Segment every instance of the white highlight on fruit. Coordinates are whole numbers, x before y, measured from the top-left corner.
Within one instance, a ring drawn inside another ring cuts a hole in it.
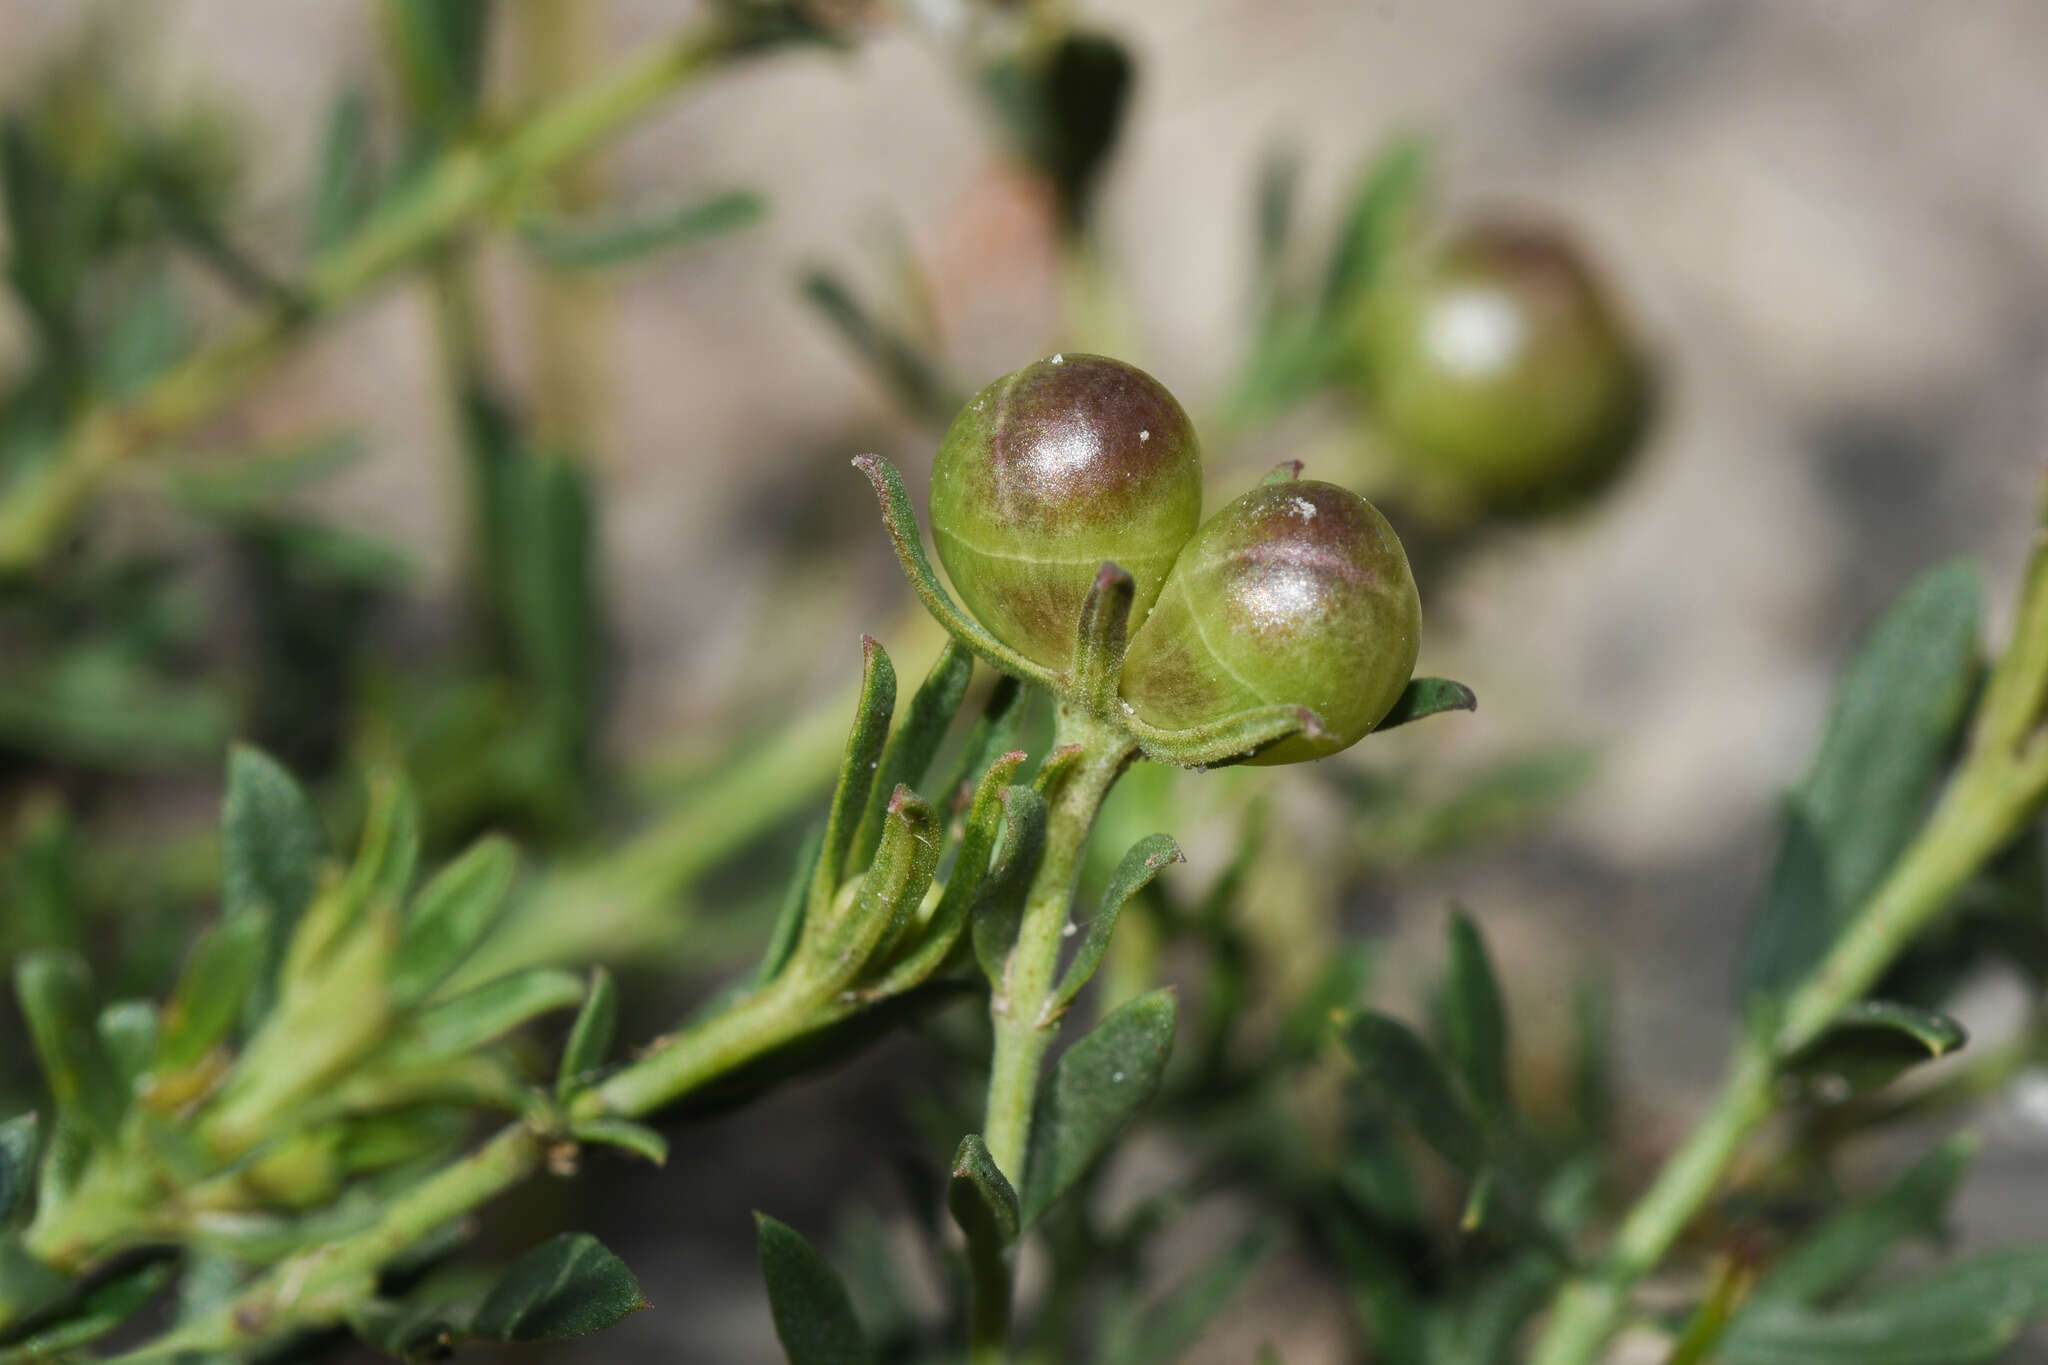
[[[1058,365],[1063,363],[1063,353],[1055,353],[1050,359],[1050,363],[1054,365]]]
[[[1149,441],[1150,434],[1148,429],[1142,429],[1139,433],[1139,439],[1141,443]]]
[[[1312,521],[1317,513],[1317,509],[1311,501],[1301,497],[1296,497],[1291,500],[1291,505],[1296,514],[1305,522]]]
[[[1497,290],[1470,287],[1445,296],[1431,312],[1424,326],[1423,342],[1430,355],[1446,369],[1461,376],[1478,377],[1496,372],[1510,365],[1525,345],[1525,323],[1511,301]]]

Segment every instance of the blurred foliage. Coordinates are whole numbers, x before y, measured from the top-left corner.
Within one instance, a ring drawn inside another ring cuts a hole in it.
[[[1510,843],[1587,783],[1598,757],[1567,741],[1502,746],[1465,765],[1323,764],[1300,821],[1245,773],[1134,772],[1103,819],[1056,994],[1075,1040],[1051,1059],[1031,1162],[1004,1173],[978,1135],[989,1029],[983,975],[1000,978],[1043,768],[1046,716],[948,652],[900,714],[873,650],[847,748],[838,711],[746,737],[686,787],[640,802],[601,741],[612,661],[599,570],[602,496],[592,432],[546,428],[485,341],[498,330],[471,266],[479,243],[508,228],[517,268],[594,279],[755,224],[770,206],[686,174],[639,204],[566,205],[544,175],[460,218],[403,260],[431,290],[468,559],[454,601],[426,600],[404,553],[317,510],[368,448],[348,430],[196,436],[64,522],[52,555],[0,578],[0,946],[26,1028],[1,1031],[0,1197],[0,1362],[69,1358],[159,1327],[184,1361],[328,1355],[347,1331],[396,1358],[584,1334],[646,1305],[631,1271],[588,1234],[564,1233],[496,1272],[455,1257],[454,1217],[538,1169],[600,1146],[660,1163],[674,1135],[643,1121],[661,1103],[714,1112],[903,1026],[941,1074],[910,1115],[922,1156],[901,1197],[851,1196],[833,1235],[759,1221],[769,1311],[792,1362],[949,1360],[1004,1333],[1031,1358],[1133,1365],[1172,1360],[1275,1276],[1305,1277],[1343,1301],[1346,1345],[1388,1365],[1506,1365],[1561,1286],[1601,1273],[1597,1240],[1651,1153],[1650,1121],[1616,1092],[1610,1000],[1587,986],[1562,1011],[1532,1011],[1487,942],[1493,907],[1450,913],[1439,965],[1418,990],[1399,946],[1344,930],[1343,905],[1393,895],[1426,863]],[[141,43],[111,19],[86,25],[0,113],[7,290],[27,343],[0,379],[0,504],[23,503],[96,432],[164,446],[187,430],[132,432],[133,402],[185,366],[236,368],[242,324],[264,345],[324,321],[321,263],[352,260],[458,171],[516,146],[528,102],[493,71],[494,31],[520,15],[489,0],[385,0],[377,7],[389,80],[336,96],[290,250],[256,230],[243,172],[260,145],[246,122],[144,92]],[[1952,914],[1891,956],[1881,983],[1763,1071],[1781,1124],[1682,1232],[1651,1321],[1677,1365],[1953,1365],[1997,1359],[2048,1306],[2044,1251],[2025,1246],[1926,1265],[1892,1253],[1939,1239],[1976,1142],[1958,1135],[1872,1188],[1860,1140],[1906,1118],[1957,1123],[2043,1059],[2038,997],[2048,974],[2048,863],[2037,818],[1972,869]],[[1746,1037],[1763,1038],[1924,836],[1987,700],[1975,571],[1949,565],[1903,592],[1844,671],[1820,754],[1784,801],[1778,857],[1742,955]],[[1364,160],[1331,223],[1303,221],[1298,152],[1278,149],[1257,172],[1246,348],[1213,420],[1225,466],[1261,427],[1305,421],[1324,473],[1438,522],[1413,548],[1438,583],[1503,520],[1558,504],[1444,503],[1386,423],[1360,319],[1448,228],[1429,208],[1427,147],[1398,137]],[[937,36],[989,120],[991,154],[1050,193],[1067,335],[1102,335],[1119,302],[1097,221],[1144,57],[1055,3],[988,3]],[[799,294],[910,419],[939,427],[976,383],[949,354],[919,262],[905,249],[865,288],[839,264],[804,267]],[[571,972],[595,957],[721,972],[759,962],[629,1062],[612,978]],[[799,43],[845,45],[879,17],[856,5],[734,0],[708,8],[717,61]],[[2027,982],[2026,1018],[2010,1038],[1974,1043],[1946,1012],[1970,984],[2004,971]],[[1043,1286],[1011,1323],[984,1320],[1027,1235],[1049,1250]],[[1206,883],[1173,871],[1162,827],[1207,834]],[[839,763],[828,830],[800,848],[795,817]],[[197,828],[232,738],[220,830]],[[482,1113],[511,1116],[500,1138],[471,1143]],[[592,1101],[653,1074],[631,1104]]]

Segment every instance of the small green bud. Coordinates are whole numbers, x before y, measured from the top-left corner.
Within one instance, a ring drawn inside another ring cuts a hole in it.
[[[1033,661],[1057,671],[1071,664],[1083,601],[1102,563],[1112,560],[1135,579],[1134,621],[1154,602],[1180,548],[1199,523],[1202,491],[1198,440],[1187,414],[1163,385],[1130,364],[1096,355],[1068,354],[1037,362],[995,381],[970,400],[945,434],[932,471],[931,514],[938,553],[966,608],[996,638]]]
[[[1304,705],[1318,714],[1327,734],[1316,739],[1296,735],[1263,751],[1251,762],[1277,764],[1319,758],[1346,748],[1371,730],[1400,697],[1418,659],[1420,603],[1405,552],[1389,523],[1371,504],[1346,489],[1314,480],[1262,484],[1219,511],[1187,541],[1153,609],[1129,641],[1121,692],[1142,721],[1161,728],[1186,729],[1264,705]]]
[[[1604,485],[1637,445],[1649,411],[1650,377],[1639,348],[1590,264],[1569,238],[1542,228],[1500,222],[1475,225],[1399,265],[1370,297],[1362,317],[1366,381],[1378,418],[1420,483],[1467,503],[1497,508],[1567,501]]]

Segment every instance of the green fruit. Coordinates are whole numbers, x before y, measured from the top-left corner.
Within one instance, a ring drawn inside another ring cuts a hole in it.
[[[1366,382],[1380,422],[1419,480],[1485,507],[1571,500],[1604,484],[1638,443],[1649,409],[1650,379],[1637,346],[1588,262],[1568,239],[1538,227],[1499,223],[1474,226],[1395,269],[1369,300],[1363,317]]]
[[[1289,704],[1313,709],[1327,732],[1322,738],[1293,737],[1264,750],[1251,762],[1277,764],[1319,758],[1346,748],[1370,731],[1397,701],[1413,672],[1420,639],[1420,602],[1403,546],[1386,520],[1370,503],[1345,489],[1315,480],[1267,483],[1238,498],[1201,526],[1183,548],[1152,611],[1131,638],[1122,676],[1122,694],[1141,720],[1160,728],[1185,729],[1258,707]]]
[[[1153,603],[1180,548],[1200,522],[1201,478],[1198,442],[1189,418],[1165,387],[1135,367],[1106,357],[1069,353],[1031,364],[990,384],[968,403],[945,434],[932,472],[931,515],[939,555],[968,611],[997,638],[1033,661],[1058,671],[1070,665],[1084,598],[1102,563],[1114,560],[1136,583],[1133,621]]]

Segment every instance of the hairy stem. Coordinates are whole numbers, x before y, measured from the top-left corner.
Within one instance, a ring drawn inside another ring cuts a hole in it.
[[[2019,754],[2002,747],[1980,749],[1966,762],[1926,825],[1824,960],[1787,1001],[1779,1030],[1772,1039],[1749,1037],[1739,1046],[1726,1081],[1703,1118],[1622,1223],[1601,1267],[1566,1284],[1530,1365],[1590,1365],[1624,1318],[1629,1290],[1659,1263],[1717,1187],[1722,1174],[1746,1140],[1774,1111],[1777,1062],[1816,1039],[1844,1009],[1862,999],[1916,936],[1946,908],[1962,885],[2034,816],[2048,791],[2048,744],[2038,739]]]
[[[282,359],[292,342],[315,322],[341,309],[593,144],[629,125],[732,49],[732,34],[716,22],[679,34],[549,105],[488,147],[455,148],[419,177],[415,187],[374,217],[354,237],[319,258],[294,294],[292,307],[277,307],[240,333],[194,355],[129,402],[97,406],[76,420],[53,463],[17,483],[0,506],[0,573],[32,566],[60,538],[91,491],[121,460],[208,417]]]
[[[1017,939],[990,1005],[995,1037],[983,1137],[998,1168],[1021,1187],[1041,1064],[1060,1022],[1048,1012],[1086,843],[1103,801],[1135,750],[1123,734],[1064,704],[1056,722],[1055,749],[1078,744],[1079,760],[1051,794],[1043,856],[1028,892]]]

